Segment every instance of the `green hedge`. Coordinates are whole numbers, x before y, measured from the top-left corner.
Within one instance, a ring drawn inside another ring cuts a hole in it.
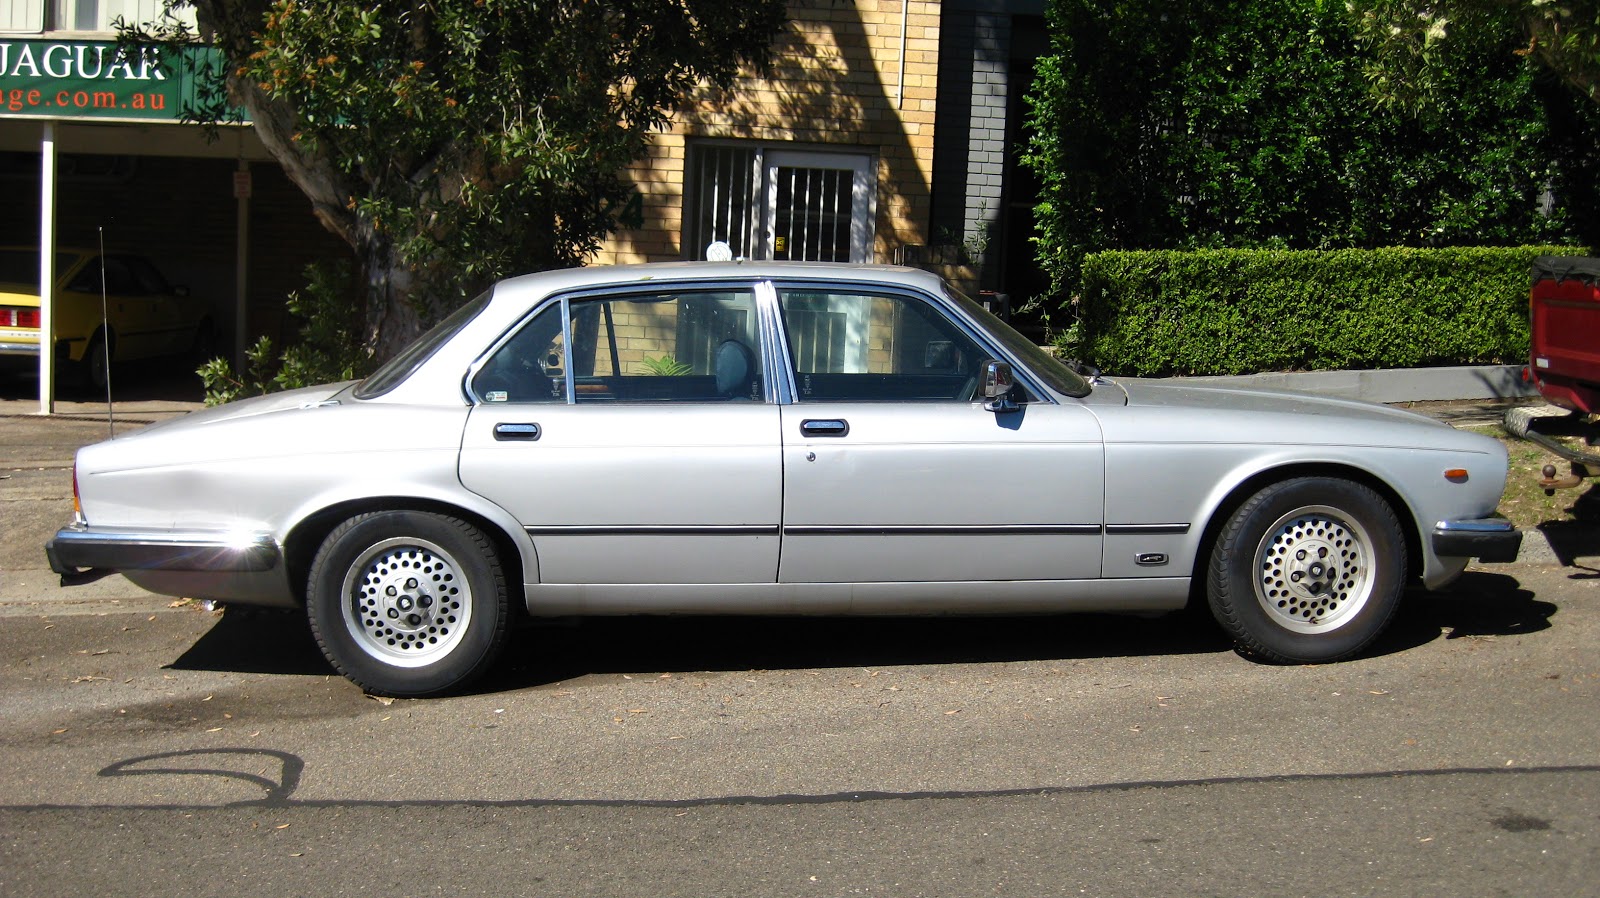
[[[1358,369],[1522,362],[1528,351],[1527,297],[1531,262],[1539,255],[1586,255],[1584,248],[1518,247],[1310,251],[1240,250],[1105,252],[1086,256],[1076,322],[1056,341],[1064,354],[1093,363],[1109,373],[1131,376],[1211,375],[1300,370]]]

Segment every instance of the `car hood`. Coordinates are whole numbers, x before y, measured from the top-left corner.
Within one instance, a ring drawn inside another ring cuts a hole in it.
[[[1300,393],[1220,386],[1202,386],[1132,378],[1118,378],[1113,382],[1125,391],[1129,407],[1149,408],[1179,408],[1205,412],[1243,412],[1273,414],[1314,415],[1377,423],[1413,424],[1448,428],[1448,425],[1414,412],[1371,403]]]

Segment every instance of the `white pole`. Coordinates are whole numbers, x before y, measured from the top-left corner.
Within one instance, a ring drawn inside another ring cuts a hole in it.
[[[903,108],[906,73],[907,35],[909,8],[909,0],[902,0],[900,28],[900,42],[898,83],[896,88],[895,105],[897,109]]]
[[[53,121],[47,120],[43,124],[41,151],[40,230],[39,242],[40,268],[39,386],[40,398],[39,415],[53,414],[54,392],[53,363],[54,359],[53,314],[55,272],[55,204],[56,180],[56,141]]]

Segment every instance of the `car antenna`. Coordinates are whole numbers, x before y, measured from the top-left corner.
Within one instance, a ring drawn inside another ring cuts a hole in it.
[[[102,332],[101,347],[104,353],[104,366],[106,385],[106,394],[108,418],[108,439],[115,439],[115,429],[111,382],[111,365],[110,336],[106,271],[104,232],[103,226],[99,226],[99,260],[101,279],[102,309]]]

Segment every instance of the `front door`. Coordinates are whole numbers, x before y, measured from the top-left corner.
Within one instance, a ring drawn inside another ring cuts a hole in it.
[[[849,289],[778,288],[794,371],[796,402],[783,408],[784,506],[781,582],[1015,581],[1094,578],[1100,575],[1103,503],[1103,449],[1098,421],[1084,408],[1032,401],[1016,412],[991,412],[975,399],[979,370],[991,353],[926,297]]]
[[[568,584],[649,583],[773,583],[778,565],[782,474],[777,409],[767,394],[753,293],[747,288],[724,288],[575,298],[544,309],[501,345],[471,379],[476,404],[468,417],[461,458],[461,480],[469,488],[507,508],[526,528],[538,552],[540,582]]]

